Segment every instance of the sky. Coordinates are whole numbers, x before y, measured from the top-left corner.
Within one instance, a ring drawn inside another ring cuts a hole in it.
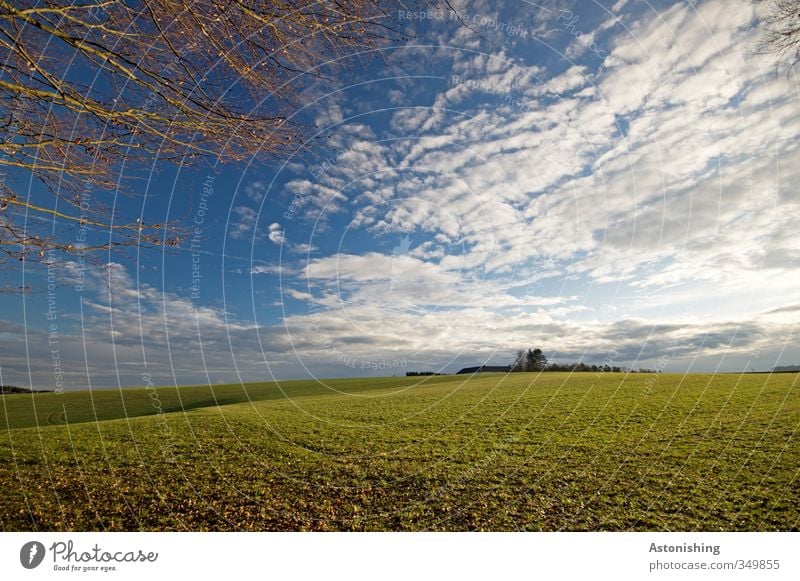
[[[88,191],[88,203],[103,203],[153,222],[182,220],[193,235],[177,250],[111,252],[91,267],[81,256],[0,272],[5,286],[31,285],[33,292],[0,297],[0,383],[63,390],[156,384],[175,385],[282,379],[400,375],[413,371],[454,372],[464,366],[510,364],[518,348],[541,347],[551,361],[608,364],[672,372],[767,371],[778,365],[800,364],[800,242],[796,225],[800,210],[800,115],[797,72],[779,69],[771,56],[759,53],[759,12],[747,0],[578,2],[547,0],[455,3],[463,24],[444,11],[395,13],[416,35],[352,59],[332,83],[310,83],[294,120],[314,126],[316,146],[298,156],[219,167],[201,165],[128,169],[146,175],[134,197]]]

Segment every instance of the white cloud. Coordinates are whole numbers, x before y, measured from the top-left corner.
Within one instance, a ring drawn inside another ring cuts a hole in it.
[[[566,59],[573,61],[580,57],[591,47],[595,44],[595,32],[590,32],[588,33],[582,33],[573,40],[565,52]]]
[[[244,186],[244,193],[249,199],[255,203],[260,203],[264,197],[269,184],[261,180],[256,180]]]
[[[298,291],[289,287],[288,289],[284,289],[283,294],[287,296],[296,300],[305,301],[313,301],[314,297],[309,293]]]
[[[285,234],[280,224],[276,223],[271,223],[268,228],[268,239],[275,244],[280,246],[286,243]]]
[[[299,254],[308,254],[313,253],[318,251],[319,249],[318,247],[312,244],[306,243],[301,243],[299,244],[295,244],[292,248],[293,251]]]
[[[250,274],[276,274],[285,276],[296,275],[296,271],[284,264],[279,264],[275,265],[269,264],[254,264],[250,270]]]
[[[619,0],[612,6],[611,10],[614,12],[618,12],[627,4],[629,0]]]
[[[258,213],[250,207],[244,206],[235,206],[232,210],[233,218],[230,223],[229,236],[235,239],[244,239],[251,235],[256,236],[256,225],[258,218]]]

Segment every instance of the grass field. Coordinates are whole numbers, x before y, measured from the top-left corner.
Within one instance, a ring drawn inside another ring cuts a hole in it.
[[[331,380],[325,386],[312,381],[259,384],[0,396],[0,528],[7,530],[800,530],[800,375],[546,374]]]

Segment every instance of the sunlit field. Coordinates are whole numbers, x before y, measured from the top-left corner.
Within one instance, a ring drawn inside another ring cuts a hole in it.
[[[522,373],[473,377],[455,376],[307,381],[255,384],[0,396],[0,527],[4,530],[666,530],[799,530],[800,404],[798,374],[698,375]]]

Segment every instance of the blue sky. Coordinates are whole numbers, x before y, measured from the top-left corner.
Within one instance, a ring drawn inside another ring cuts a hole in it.
[[[8,285],[31,284],[38,292],[3,298],[0,307],[1,382],[53,389],[59,377],[66,388],[142,385],[145,373],[162,385],[263,379],[398,374],[420,369],[451,372],[465,365],[509,363],[517,348],[541,346],[552,359],[687,371],[728,371],[800,363],[797,335],[800,241],[797,236],[800,114],[796,73],[778,73],[771,58],[758,54],[757,12],[749,2],[473,2],[457,5],[469,30],[442,13],[397,15],[417,30],[417,37],[351,61],[335,82],[311,84],[295,120],[317,126],[319,146],[293,158],[223,167],[128,168],[129,176],[141,176],[136,196],[115,199],[112,192],[91,192],[91,199],[153,223],[179,219],[197,229],[196,240],[171,253],[130,251],[101,257],[103,267],[82,271],[76,260],[60,259],[50,270],[58,285],[49,297],[44,267],[1,273]]]

